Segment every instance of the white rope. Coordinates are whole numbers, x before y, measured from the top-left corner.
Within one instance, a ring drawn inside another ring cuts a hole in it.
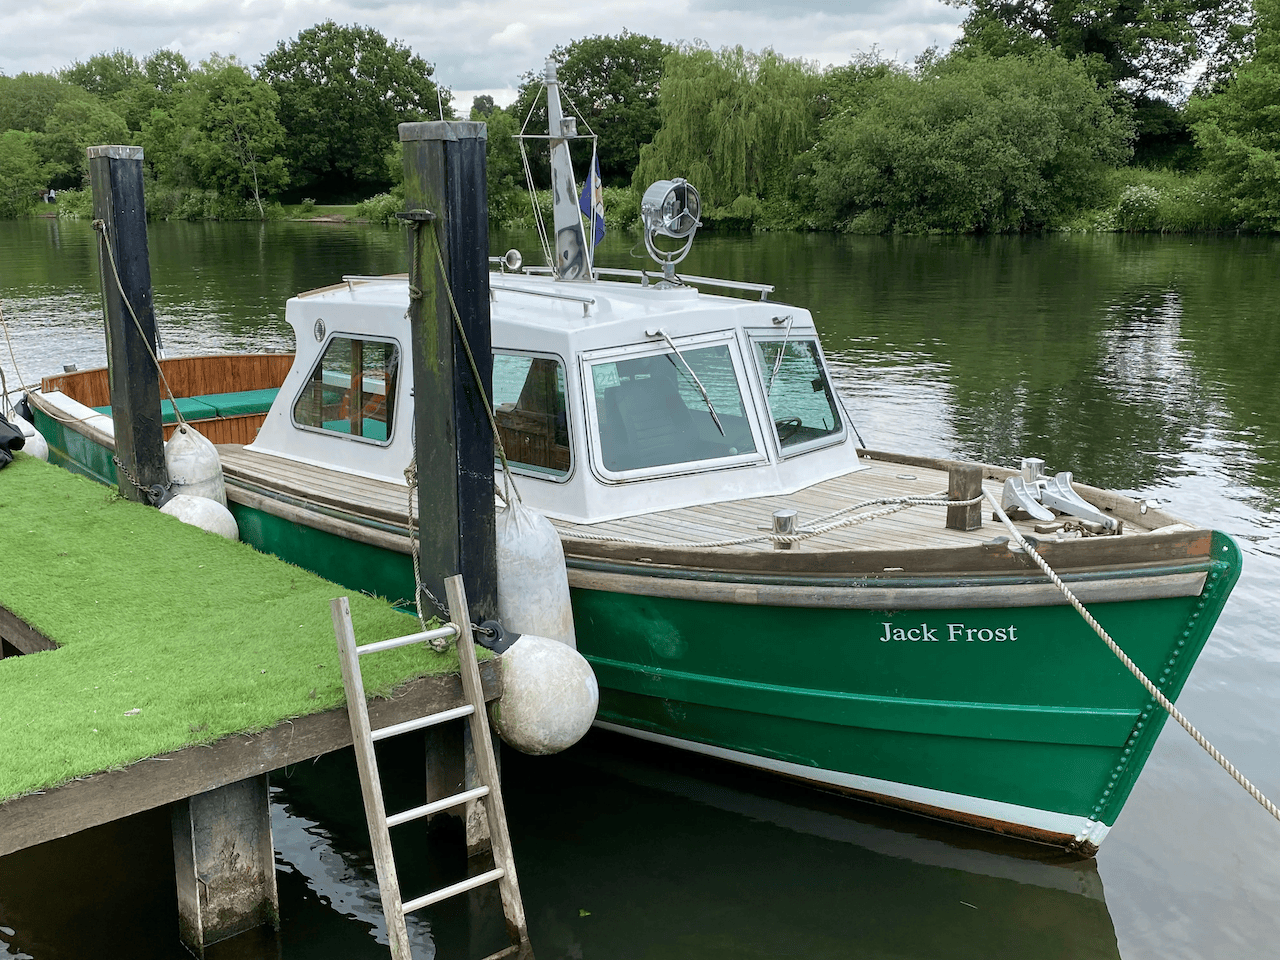
[[[784,534],[769,532],[738,538],[715,541],[656,541],[574,531],[564,533],[569,539],[626,544],[635,546],[669,548],[721,548],[767,541],[793,544],[825,534],[837,529],[881,518],[914,506],[971,506],[982,502],[983,497],[979,496],[968,500],[950,500],[939,497],[899,498],[882,498],[865,501],[842,509],[826,516],[794,534]],[[824,521],[861,509],[881,504],[888,505],[884,509],[861,514],[829,523]]]
[[[995,512],[1018,543],[1035,562],[1094,631],[1164,710],[1188,732],[1198,744],[1260,804],[1276,819],[1280,821],[1280,810],[1246,778],[1203,736],[1125,653],[1021,534],[995,499],[988,492],[987,497]]]

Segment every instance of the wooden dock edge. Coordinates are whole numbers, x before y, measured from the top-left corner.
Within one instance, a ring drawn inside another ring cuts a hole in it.
[[[10,853],[301,762],[350,745],[353,739],[345,706],[320,713],[284,721],[260,733],[232,735],[209,745],[194,745],[113,770],[74,780],[55,788],[0,803],[0,858]],[[398,687],[390,698],[369,701],[369,716],[374,729],[460,706],[466,702],[459,675],[422,677]],[[499,659],[479,663],[486,702],[499,698],[501,691]]]

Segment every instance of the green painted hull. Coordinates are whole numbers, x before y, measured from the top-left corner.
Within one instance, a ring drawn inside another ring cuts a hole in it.
[[[901,807],[1092,853],[1122,808],[1163,725],[1166,715],[1074,610],[1068,605],[886,611],[728,603],[598,589],[571,590],[579,649],[593,665],[601,687],[600,721],[641,735],[759,766]],[[1240,552],[1229,536],[1214,532],[1209,557],[1180,565],[1179,571],[1205,573],[1201,595],[1091,604],[1095,617],[1171,700],[1180,692],[1240,572]],[[346,586],[397,600],[413,597],[413,573],[408,555],[359,543],[233,502],[243,540]],[[54,460],[108,483],[115,480],[109,453],[45,417],[40,420]],[[938,577],[917,586],[961,591],[971,584]],[[571,570],[593,570],[592,564],[570,559]]]
[[[774,761],[785,772],[903,806],[1049,840],[1056,830],[1006,820],[982,803],[958,812],[941,795],[969,797],[1111,825],[1121,810],[1167,716],[1073,608],[1066,605],[986,609],[885,611],[741,605],[577,589],[572,596],[579,647],[595,668],[602,692],[599,719],[669,739],[690,741]],[[1091,611],[1134,661],[1172,699],[1180,692],[1240,572],[1240,551],[1230,538],[1216,532],[1201,596],[1095,604]],[[881,794],[884,784],[912,785],[920,790]]]

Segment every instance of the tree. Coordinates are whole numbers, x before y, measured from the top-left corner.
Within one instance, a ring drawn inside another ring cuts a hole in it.
[[[487,95],[478,95],[474,97],[471,109],[471,119],[476,120],[483,120],[492,114],[497,109],[493,96]]]
[[[634,190],[642,190],[653,181],[682,175],[701,192],[706,217],[752,219],[760,212],[762,199],[781,197],[790,188],[792,167],[797,157],[814,143],[823,78],[814,64],[782,58],[769,49],[758,54],[736,47],[714,52],[706,48],[683,46],[668,56],[660,94],[661,127],[651,144],[644,147],[632,182]]]
[[[158,92],[165,95],[175,94],[191,75],[191,64],[181,53],[163,48],[155,51],[143,60],[142,67],[148,83]]]
[[[114,52],[94,55],[83,62],[77,61],[60,72],[61,79],[75,84],[105,100],[110,100],[137,83],[145,81],[146,76],[141,65],[133,54],[117,48]]]
[[[639,161],[640,148],[651,141],[659,128],[658,94],[665,58],[672,48],[660,39],[624,30],[619,36],[594,35],[554,49],[550,58],[557,63],[557,75],[568,116],[574,106],[598,138],[597,150],[602,180],[609,185],[628,185]],[[516,100],[510,111],[519,126],[529,117],[530,133],[545,134],[547,121],[541,71],[525,73]]]
[[[35,133],[15,130],[8,130],[0,135],[0,217],[13,217],[22,215],[34,206],[38,192],[46,185],[45,172],[34,145]]]
[[[88,146],[126,143],[132,139],[129,129],[123,118],[100,102],[96,97],[85,99],[69,99],[57,105],[45,124],[44,133],[36,138],[36,146],[47,168],[50,185],[58,189],[79,189],[89,184],[89,167],[86,151]]]
[[[919,77],[901,69],[865,80],[854,107],[840,110],[825,123],[813,157],[814,191],[822,216],[830,225],[865,231],[920,232],[933,229],[955,232],[1009,231],[1043,227],[1096,198],[1105,170],[1128,159],[1132,125],[1124,105],[1100,90],[1080,63],[1072,63],[1051,50],[1025,57],[955,57],[924,63]]]
[[[187,85],[188,91],[179,108],[180,125],[193,132],[182,140],[181,153],[204,185],[215,187],[222,193],[253,201],[264,219],[263,194],[279,190],[289,181],[283,151],[285,132],[275,116],[279,98],[266,82],[253,78],[248,69],[233,58],[213,56],[192,75]]]
[[[952,5],[969,9],[959,46],[993,55],[1030,55],[1043,46],[1053,47],[1069,59],[1087,61],[1100,81],[1123,84],[1129,93],[1176,95],[1182,77],[1195,62],[1229,56],[1237,25],[1245,18],[1249,0],[945,0]]]
[[[33,74],[23,72],[14,77],[0,76],[0,131],[11,129],[38,132],[43,131],[50,115],[59,104],[69,100],[87,101],[93,99],[92,95],[80,87],[50,74]]]
[[[336,191],[354,191],[361,185],[385,186],[387,182],[383,158],[386,146],[396,141],[398,123],[439,118],[442,109],[448,118],[451,95],[431,80],[434,68],[398,41],[389,41],[378,31],[363,26],[341,26],[329,20],[303,31],[289,43],[282,42],[263,58],[258,70],[259,78],[267,82],[280,98],[279,118],[287,133],[288,157],[296,185],[303,187],[318,183]]]
[[[1237,68],[1235,76],[1210,95],[1193,98],[1186,109],[1208,173],[1213,177],[1219,192],[1230,204],[1233,212],[1247,228],[1280,229],[1280,0],[1254,0],[1255,14],[1252,55]]]

